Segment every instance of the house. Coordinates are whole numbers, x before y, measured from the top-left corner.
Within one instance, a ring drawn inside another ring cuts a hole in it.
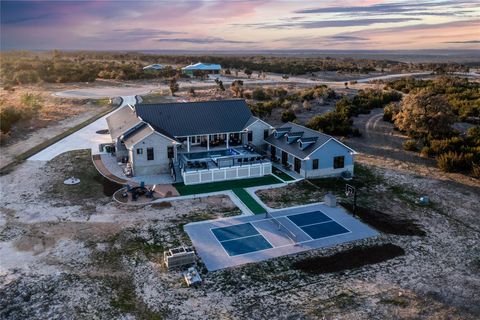
[[[271,173],[271,162],[258,152],[263,148],[264,138],[269,136],[274,128],[253,115],[244,100],[225,100],[200,102],[126,105],[106,118],[117,160],[125,165],[125,171],[134,176],[170,174],[178,181],[180,174],[185,184],[191,184],[263,176]]]
[[[143,67],[143,70],[146,71],[155,71],[162,70],[166,67],[164,65],[160,64],[153,64]]]
[[[182,68],[182,73],[183,73],[192,77],[197,75],[198,74],[219,74],[221,71],[221,65],[217,64],[211,64],[199,62],[195,64],[191,64],[187,66]]]
[[[274,129],[273,133],[265,139],[267,146],[266,150],[268,155],[274,160],[279,162],[284,166],[290,168],[305,178],[314,178],[345,175],[352,176],[354,167],[354,159],[355,151],[338,140],[328,135],[305,127],[294,123],[287,123],[282,126]]]

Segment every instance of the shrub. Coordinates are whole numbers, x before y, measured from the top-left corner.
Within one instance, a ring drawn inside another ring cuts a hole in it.
[[[306,126],[312,129],[323,132],[328,134],[337,135],[341,135],[345,136],[352,133],[352,126],[353,122],[346,114],[337,112],[336,111],[332,111],[324,114],[313,117],[307,122]]]
[[[398,104],[393,102],[384,107],[384,111],[383,120],[389,122],[393,123],[393,119],[396,114],[398,113],[400,108]]]
[[[407,151],[418,151],[417,142],[416,140],[408,139],[410,140],[406,140],[403,144],[403,149]]]
[[[472,176],[478,179],[480,179],[480,164],[478,164],[474,163],[472,166]]]
[[[289,122],[295,120],[296,118],[295,112],[291,109],[286,109],[288,110],[283,111],[281,115],[281,121],[284,122]]]
[[[253,90],[252,94],[252,98],[256,100],[264,101],[265,100],[269,100],[270,98],[270,96],[265,92],[263,88],[257,88]]]
[[[303,107],[306,111],[310,111],[312,109],[311,105],[309,101],[305,100],[303,103]]]
[[[421,156],[427,158],[433,155],[430,148],[431,147],[425,146],[421,149],[420,154]]]
[[[4,133],[8,133],[16,123],[22,119],[22,112],[16,108],[12,106],[8,106],[1,109],[0,114],[0,130]]]
[[[437,158],[437,164],[440,169],[445,172],[469,172],[472,168],[473,154],[469,153],[465,154],[463,153],[459,153],[450,151],[446,153],[440,154]]]

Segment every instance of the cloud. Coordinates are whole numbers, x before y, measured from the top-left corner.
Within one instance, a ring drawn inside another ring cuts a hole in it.
[[[339,20],[304,21],[300,22],[282,23],[275,23],[271,24],[267,23],[247,24],[235,24],[238,26],[251,26],[264,29],[293,28],[314,29],[326,28],[345,27],[350,27],[367,26],[375,24],[386,23],[395,23],[422,20],[419,18],[365,18],[361,19]]]
[[[172,42],[181,43],[202,44],[218,43],[227,44],[239,44],[256,43],[252,41],[244,41],[230,40],[217,37],[207,37],[205,38],[162,38],[156,39],[157,41],[162,42]]]
[[[339,35],[333,35],[335,36],[330,36],[329,39],[334,40],[338,40],[355,41],[365,41],[369,40],[368,38],[355,36]]]
[[[26,17],[22,17],[6,19],[2,19],[1,23],[4,25],[15,24],[20,24],[20,23],[36,21],[42,20],[46,20],[54,18],[54,16],[55,15],[46,13],[47,14],[43,14],[34,16]]]
[[[459,5],[467,4],[467,5],[476,3],[473,1],[462,1],[449,1],[433,2],[429,1],[417,2],[396,2],[375,4],[368,6],[335,6],[316,8],[305,9],[294,11],[297,14],[317,14],[321,13],[338,14],[362,14],[366,13],[381,14],[395,14],[410,13],[420,10],[426,15],[434,14],[432,15],[448,14],[445,12],[442,13],[438,12],[429,12],[429,9],[440,9],[442,8],[447,9],[454,8],[458,9]]]
[[[468,40],[464,41],[455,41],[443,42],[445,43],[449,43],[453,44],[451,43],[464,44],[480,44],[480,40]]]

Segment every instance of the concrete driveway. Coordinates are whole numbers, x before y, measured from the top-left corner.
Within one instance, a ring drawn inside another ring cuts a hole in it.
[[[48,161],[65,152],[74,150],[91,149],[93,154],[97,154],[100,153],[98,144],[111,142],[111,138],[109,134],[101,134],[95,133],[99,130],[107,129],[106,117],[118,110],[117,109],[104,116],[92,123],[75,132],[61,140],[46,148],[26,160],[33,161]],[[122,96],[123,101],[121,106],[128,104],[136,104],[135,95],[130,96]]]

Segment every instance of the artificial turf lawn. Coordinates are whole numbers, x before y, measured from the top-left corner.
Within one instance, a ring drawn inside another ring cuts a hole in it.
[[[262,214],[266,212],[266,210],[243,188],[236,188],[232,190],[243,203],[255,214]]]
[[[281,170],[277,168],[272,166],[272,172],[281,179],[285,181],[292,181],[296,179]]]
[[[183,183],[177,183],[173,185],[176,188],[180,195],[189,195],[207,193],[234,189],[239,188],[245,188],[264,185],[275,184],[282,183],[282,181],[271,175],[261,177],[257,178],[245,179],[233,180],[200,184],[190,185],[186,185]]]

